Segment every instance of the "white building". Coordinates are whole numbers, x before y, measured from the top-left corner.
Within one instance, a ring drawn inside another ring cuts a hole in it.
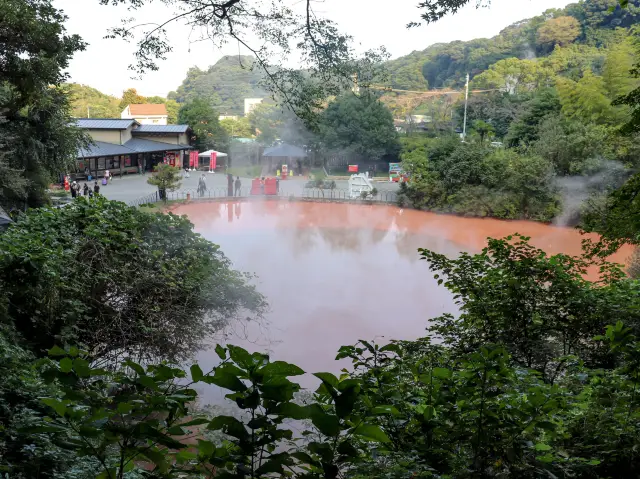
[[[244,101],[244,113],[246,117],[256,106],[257,106],[263,102],[263,98],[245,98]]]
[[[168,115],[166,107],[164,104],[130,104],[121,112],[121,119],[135,119],[139,124],[158,125],[168,125]]]

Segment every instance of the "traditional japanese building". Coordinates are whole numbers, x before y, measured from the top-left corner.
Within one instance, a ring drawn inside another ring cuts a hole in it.
[[[181,167],[188,158],[187,151],[193,148],[189,145],[189,127],[185,125],[142,125],[134,119],[77,119],[77,126],[86,131],[93,141],[89,146],[78,151],[74,178],[101,177],[107,169],[115,175],[152,171],[158,163],[164,162]]]

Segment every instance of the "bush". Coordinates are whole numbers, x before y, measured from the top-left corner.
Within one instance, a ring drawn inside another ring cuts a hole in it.
[[[21,217],[0,238],[0,323],[14,330],[26,346],[39,355],[56,344],[78,344],[89,350],[94,358],[104,358],[123,353],[139,357],[176,359],[188,357],[200,347],[208,336],[241,315],[260,315],[266,305],[264,299],[248,282],[250,277],[231,268],[231,263],[216,246],[193,232],[193,225],[184,217],[146,213],[124,204],[99,197],[89,200],[81,197],[63,209],[46,208],[31,211]]]

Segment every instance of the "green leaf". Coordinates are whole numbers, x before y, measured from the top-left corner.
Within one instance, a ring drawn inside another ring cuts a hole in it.
[[[77,375],[82,378],[90,377],[91,373],[90,363],[86,360],[81,358],[77,358],[73,360],[73,368]]]
[[[551,446],[548,445],[543,443],[537,443],[535,446],[535,450],[540,451],[548,451],[552,449]]]
[[[336,388],[339,382],[335,375],[332,374],[327,372],[322,372],[318,373],[314,373],[313,375],[318,378],[324,383]]]
[[[270,376],[297,376],[305,374],[303,370],[297,366],[283,361],[275,361],[267,364],[267,365],[260,369],[260,371],[265,377]]]
[[[372,409],[371,412],[372,415],[383,415],[387,414],[396,415],[394,416],[400,415],[400,413],[395,406],[385,405],[383,406],[377,406]]]
[[[348,440],[344,440],[339,444],[337,449],[338,453],[351,458],[356,458],[360,456],[360,453],[356,447]]]
[[[247,388],[245,384],[233,373],[223,369],[217,368],[213,376],[207,376],[203,378],[203,382],[206,382],[208,384],[214,384],[220,387],[234,391],[238,392],[241,391],[245,391]]]
[[[192,375],[192,380],[196,382],[201,381],[204,376],[203,372],[199,365],[198,364],[194,364],[190,367],[191,377]]]
[[[424,415],[425,420],[429,421],[430,420],[436,417],[436,412],[435,408],[431,405],[426,405],[425,408],[423,415]]]
[[[289,402],[285,402],[280,404],[276,410],[277,413],[285,417],[297,420],[309,419],[310,413],[307,408],[294,403]]]
[[[66,373],[70,373],[73,368],[73,361],[68,357],[64,357],[66,358],[61,359],[59,364],[61,372]]]
[[[117,406],[117,411],[122,414],[126,414],[130,412],[133,408],[133,404],[126,402],[119,402]]]
[[[225,360],[226,358],[226,349],[220,345],[218,343],[215,348],[215,351],[221,360]]]
[[[240,347],[232,345],[228,345],[228,348],[231,359],[238,365],[245,369],[249,369],[253,364],[251,356],[246,350]]]
[[[381,442],[385,443],[390,441],[386,434],[379,426],[370,424],[361,424],[353,430],[353,433],[365,439],[376,442]]]
[[[41,398],[41,402],[50,407],[60,416],[64,417],[66,412],[67,412],[67,408],[63,402],[55,398]]]
[[[330,437],[334,437],[338,435],[340,431],[340,423],[337,416],[324,412],[320,406],[316,405],[309,406],[311,420],[315,427],[323,434]]]
[[[356,402],[358,398],[359,385],[345,391],[337,397],[335,399],[335,405],[336,413],[340,418],[344,418],[348,416],[352,412]]]
[[[124,365],[131,368],[132,369],[139,375],[144,375],[146,374],[144,368],[140,365],[132,361],[129,360],[124,362]]]
[[[218,416],[209,422],[207,429],[212,430],[222,430],[223,433],[241,440],[247,439],[249,435],[243,424],[236,418],[229,416]]]
[[[206,441],[204,440],[198,439],[198,452],[201,456],[205,456],[206,457],[210,456],[214,453],[215,449],[215,448],[214,444],[210,441]]]
[[[48,355],[53,357],[60,356],[66,356],[67,352],[63,349],[57,346],[55,346],[48,351]]]
[[[448,369],[439,367],[435,367],[432,372],[433,376],[437,378],[444,379],[448,379],[452,377],[452,371]]]
[[[179,424],[181,425],[179,426],[186,427],[201,425],[209,423],[209,419],[205,418],[197,418],[190,421],[183,423]]]

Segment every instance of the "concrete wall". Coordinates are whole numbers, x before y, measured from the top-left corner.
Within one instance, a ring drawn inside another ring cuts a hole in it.
[[[125,130],[121,130],[121,143],[119,144],[124,144],[132,138],[132,133],[131,133],[133,124],[132,126],[131,126]]]
[[[120,144],[120,130],[103,130],[87,129],[86,131],[95,141],[108,142],[106,143]]]
[[[136,137],[137,138],[173,144],[179,144],[188,145],[188,136],[186,133],[180,134],[173,133],[164,135],[156,134],[151,135],[137,134]]]

